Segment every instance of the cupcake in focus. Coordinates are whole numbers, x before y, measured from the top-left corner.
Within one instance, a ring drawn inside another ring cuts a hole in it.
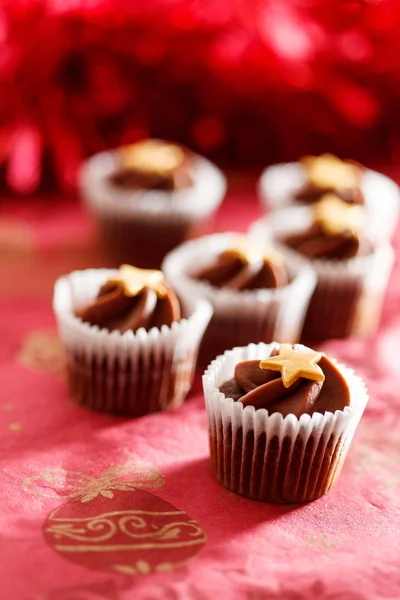
[[[214,314],[204,336],[199,355],[200,364],[206,365],[212,358],[235,345],[244,345],[251,342],[272,341],[277,335],[292,342],[298,341],[308,303],[315,285],[315,275],[301,258],[287,258],[270,247],[266,249],[249,241],[245,236],[234,233],[207,236],[184,244],[167,255],[162,268],[168,279],[184,298],[206,298],[214,307]]]
[[[224,196],[226,188],[226,180],[221,171],[209,161],[179,145],[158,140],[145,140],[113,151],[99,153],[86,161],[81,172],[81,193],[86,204],[98,225],[101,243],[106,257],[117,264],[131,262],[141,267],[152,268],[159,267],[165,254],[174,247],[185,240],[196,237],[209,230],[213,216]]]
[[[388,243],[375,243],[365,230],[366,213],[363,207],[355,204],[351,205],[331,194],[327,194],[311,208],[307,207],[293,208],[275,212],[270,219],[262,219],[254,224],[250,231],[250,236],[260,243],[268,243],[271,239],[302,258],[315,270],[317,277],[317,284],[308,307],[301,339],[307,342],[316,342],[331,338],[345,338],[353,335],[366,337],[375,333],[379,323],[383,299],[394,258],[393,250]]]
[[[218,480],[230,490],[255,500],[278,503],[294,503],[312,501],[327,493],[338,478],[353,436],[368,399],[364,384],[351,370],[304,346],[272,343],[268,345],[262,344],[232,349],[213,361],[202,378],[209,426],[210,451],[213,471]]]
[[[199,343],[212,314],[211,306],[205,301],[182,301],[160,271],[139,269],[128,265],[123,265],[117,270],[98,269],[74,272],[56,281],[53,304],[58,324],[59,334],[66,351],[69,388],[71,396],[76,402],[94,410],[130,416],[139,416],[181,405],[192,384]]]
[[[366,228],[374,239],[379,242],[390,238],[394,231],[398,218],[400,203],[399,188],[393,180],[375,171],[368,169],[353,161],[344,161],[331,154],[323,154],[319,156],[304,156],[298,162],[274,165],[264,170],[259,182],[259,194],[263,207],[267,210],[274,210],[294,206],[309,205],[319,201],[327,194],[334,194],[346,203],[364,205],[366,210]]]

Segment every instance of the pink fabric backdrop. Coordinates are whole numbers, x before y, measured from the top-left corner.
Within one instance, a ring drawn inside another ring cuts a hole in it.
[[[89,223],[77,203],[61,204],[51,198],[4,203],[0,215],[0,347],[1,543],[0,547],[1,597],[14,600],[154,600],[214,600],[219,597],[250,600],[391,599],[400,598],[400,546],[399,523],[400,495],[400,371],[398,367],[398,344],[400,337],[400,265],[396,263],[385,305],[385,312],[379,335],[368,343],[353,341],[328,343],[323,348],[358,370],[366,379],[371,397],[339,481],[329,495],[309,505],[278,506],[261,504],[233,495],[214,480],[209,466],[206,419],[199,375],[187,402],[179,410],[131,421],[88,412],[70,403],[63,375],[63,356],[57,340],[51,306],[52,287],[55,277],[74,268],[101,265],[101,260],[91,248],[93,236]],[[243,230],[260,214],[254,195],[245,184],[236,183],[218,218],[215,228]]]

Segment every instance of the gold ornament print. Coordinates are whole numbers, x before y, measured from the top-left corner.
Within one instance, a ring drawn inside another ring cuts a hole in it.
[[[196,555],[207,541],[207,537],[201,527],[182,510],[176,508],[166,501],[148,492],[146,488],[159,488],[165,483],[162,474],[148,464],[131,461],[124,464],[112,466],[96,477],[75,471],[64,471],[60,469],[48,469],[42,474],[29,477],[23,481],[23,489],[27,492],[50,498],[64,498],[69,499],[66,503],[53,509],[44,523],[43,534],[48,544],[63,557],[91,569],[111,571],[129,576],[146,575],[152,573],[168,571],[181,566]]]
[[[23,482],[23,489],[35,495],[56,498],[60,497],[69,498],[77,498],[83,503],[91,501],[99,495],[108,498],[113,498],[114,490],[129,491],[144,488],[154,488],[161,487],[165,483],[161,474],[146,463],[139,463],[134,460],[126,463],[111,467],[105,471],[97,478],[86,474],[72,471],[65,471],[61,469],[49,469],[39,475],[26,478]]]

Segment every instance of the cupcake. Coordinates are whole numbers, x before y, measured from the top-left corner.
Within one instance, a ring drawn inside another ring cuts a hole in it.
[[[95,155],[84,164],[81,173],[81,190],[84,201],[97,222],[102,246],[106,257],[116,264],[131,262],[141,267],[152,268],[159,267],[165,254],[179,243],[208,231],[213,216],[223,198],[226,188],[225,178],[219,169],[207,160],[179,145],[157,140],[145,140],[135,144]]]
[[[59,334],[66,351],[69,388],[71,396],[76,402],[94,410],[132,416],[138,416],[179,406],[191,388],[199,344],[212,313],[212,307],[205,301],[181,301],[160,271],[138,269],[128,265],[123,265],[117,270],[98,269],[94,270],[76,271],[56,281],[53,304],[58,324]]]
[[[250,236],[260,243],[268,243],[271,238],[298,256],[304,258],[317,274],[317,283],[307,310],[301,339],[308,342],[316,342],[330,338],[345,338],[352,335],[364,337],[374,334],[379,322],[384,294],[394,258],[393,250],[388,243],[376,244],[364,229],[365,211],[360,205],[349,205],[333,195],[327,193],[322,200],[311,208],[307,207],[291,208],[274,213],[269,220],[262,219],[251,227]]]
[[[291,206],[309,205],[319,201],[327,194],[334,194],[342,200],[350,204],[360,204],[365,206],[367,218],[366,226],[372,237],[378,241],[386,240],[392,236],[397,222],[399,209],[399,189],[394,181],[379,173],[366,168],[359,164],[352,161],[343,161],[330,154],[324,154],[318,157],[308,156],[301,158],[299,162],[274,165],[265,169],[260,179],[259,186],[259,193],[262,204],[265,209],[279,209]]]
[[[249,241],[246,237],[235,233],[228,233],[208,236],[184,244],[170,253],[163,263],[163,271],[183,297],[194,298],[206,298],[213,305],[214,313],[200,348],[199,361],[205,366],[213,357],[234,345],[244,345],[252,342],[271,341],[279,335],[283,339],[294,342],[298,341],[308,303],[315,285],[315,275],[301,258],[292,257],[288,261],[284,256],[270,248],[265,249]]]
[[[256,500],[278,503],[294,503],[312,501],[327,493],[338,478],[353,436],[368,399],[364,384],[351,370],[304,346],[272,343],[268,345],[261,344],[234,348],[212,362],[202,378],[208,419],[211,459],[213,472],[219,481],[232,491]]]

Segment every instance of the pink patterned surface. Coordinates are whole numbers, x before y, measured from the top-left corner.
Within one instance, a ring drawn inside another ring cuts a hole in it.
[[[263,505],[229,493],[214,480],[209,466],[206,421],[199,375],[188,401],[177,411],[129,421],[91,413],[70,403],[63,375],[63,361],[50,304],[53,278],[70,269],[98,265],[102,262],[90,245],[90,227],[77,204],[56,204],[49,200],[6,205],[0,220],[1,333],[0,360],[1,527],[0,564],[3,597],[11,600],[153,600],[214,600],[220,598],[253,600],[392,599],[400,598],[400,524],[400,371],[398,367],[398,347],[400,336],[400,264],[395,264],[379,336],[367,343],[354,341],[329,343],[323,347],[365,376],[371,398],[338,483],[327,496],[311,504],[287,506]],[[215,229],[244,229],[259,213],[254,197],[239,190],[223,206]]]

